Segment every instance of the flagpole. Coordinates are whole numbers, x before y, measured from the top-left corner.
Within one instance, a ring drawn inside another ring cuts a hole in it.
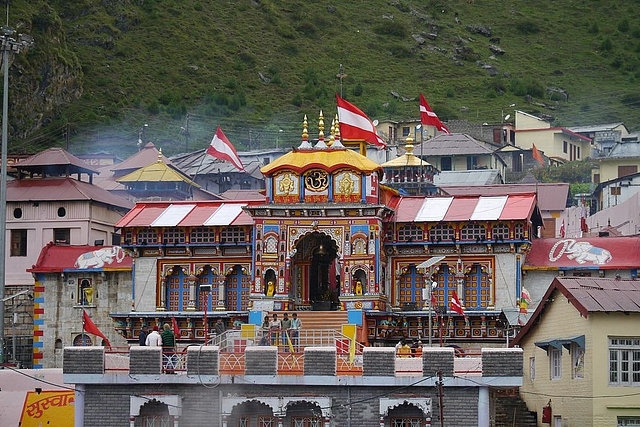
[[[192,180],[195,182],[196,182],[196,177],[203,164],[205,156],[207,155],[206,153],[206,149],[204,149],[202,153],[201,161],[193,176]],[[206,190],[206,185],[205,188]]]

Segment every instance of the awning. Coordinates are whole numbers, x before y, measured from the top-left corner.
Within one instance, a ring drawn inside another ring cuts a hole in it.
[[[182,203],[160,202],[140,202],[116,224],[116,228],[147,227],[184,227],[244,225],[253,225],[253,218],[242,209],[249,204],[260,204],[265,202],[261,200],[251,201],[213,201]]]
[[[534,194],[521,195],[438,197],[405,197],[401,199],[396,210],[397,214],[396,222],[427,222],[450,221],[486,221],[509,220],[525,220],[530,219],[535,209],[536,199]]]
[[[558,339],[543,341],[535,342],[536,346],[546,351],[551,347],[561,351],[563,346],[568,350],[570,350],[572,344],[578,345],[577,346],[582,349],[585,349],[585,335],[581,335],[573,338],[563,339]]]

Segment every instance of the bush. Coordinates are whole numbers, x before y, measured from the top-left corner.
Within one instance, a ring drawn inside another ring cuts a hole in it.
[[[542,98],[545,92],[542,84],[529,78],[527,79],[515,79],[510,82],[509,86],[509,90],[514,94],[518,96],[524,96],[529,95],[535,97]]]
[[[407,36],[407,32],[406,28],[402,25],[390,20],[386,20],[373,27],[373,30],[376,34],[384,36],[391,36],[399,38],[403,38]]]
[[[626,18],[623,19],[623,20],[619,22],[617,27],[619,32],[625,33],[629,31],[630,29],[630,24],[628,19]]]
[[[530,21],[521,21],[516,24],[516,30],[520,33],[524,35],[540,33],[540,29],[536,22]]]
[[[600,50],[603,51],[607,52],[612,50],[613,48],[613,44],[610,38],[606,37],[600,44]]]
[[[353,93],[353,95],[357,97],[362,96],[364,90],[362,85],[359,81],[355,86],[352,93]]]

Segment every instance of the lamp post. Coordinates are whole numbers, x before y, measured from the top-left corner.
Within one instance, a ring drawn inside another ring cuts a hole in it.
[[[436,281],[432,281],[430,285],[426,286],[427,279],[425,275],[424,283],[425,281],[425,286],[423,290],[424,293],[423,298],[427,305],[423,309],[428,308],[428,344],[430,348],[432,344],[432,313],[433,309],[432,304],[432,298],[431,300],[433,290],[437,288],[438,284]]]
[[[138,137],[138,151],[141,151],[141,147],[142,148],[144,143],[144,139],[146,139],[146,129],[148,126],[148,124],[144,124],[139,130]]]
[[[8,84],[10,56],[30,47],[33,43],[32,37],[27,35],[19,34],[17,40],[14,38],[15,30],[9,27],[7,21],[7,25],[1,28],[0,40],[2,48],[2,56],[4,77],[3,96],[2,137],[0,169],[0,278],[0,298],[4,301],[5,279],[6,272],[5,267],[6,223],[7,181],[7,165],[8,133]],[[0,306],[0,363],[4,363],[4,302]]]

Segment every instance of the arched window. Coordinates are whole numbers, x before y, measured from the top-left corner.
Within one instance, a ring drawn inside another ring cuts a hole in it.
[[[474,223],[467,223],[461,230],[460,235],[460,239],[469,241],[470,240],[486,240],[486,230],[484,226],[480,224]]]
[[[499,223],[499,224],[494,225],[492,229],[492,233],[493,239],[497,241],[500,240],[505,240],[509,238],[509,227],[507,224],[503,223]]]
[[[453,239],[455,235],[455,231],[450,225],[446,224],[439,224],[430,228],[429,233],[429,237],[432,242],[441,241],[447,241]]]
[[[476,310],[485,309],[492,304],[492,291],[488,273],[486,272],[486,268],[478,264],[475,264],[470,267],[465,275],[464,292],[463,304],[467,310]]]

